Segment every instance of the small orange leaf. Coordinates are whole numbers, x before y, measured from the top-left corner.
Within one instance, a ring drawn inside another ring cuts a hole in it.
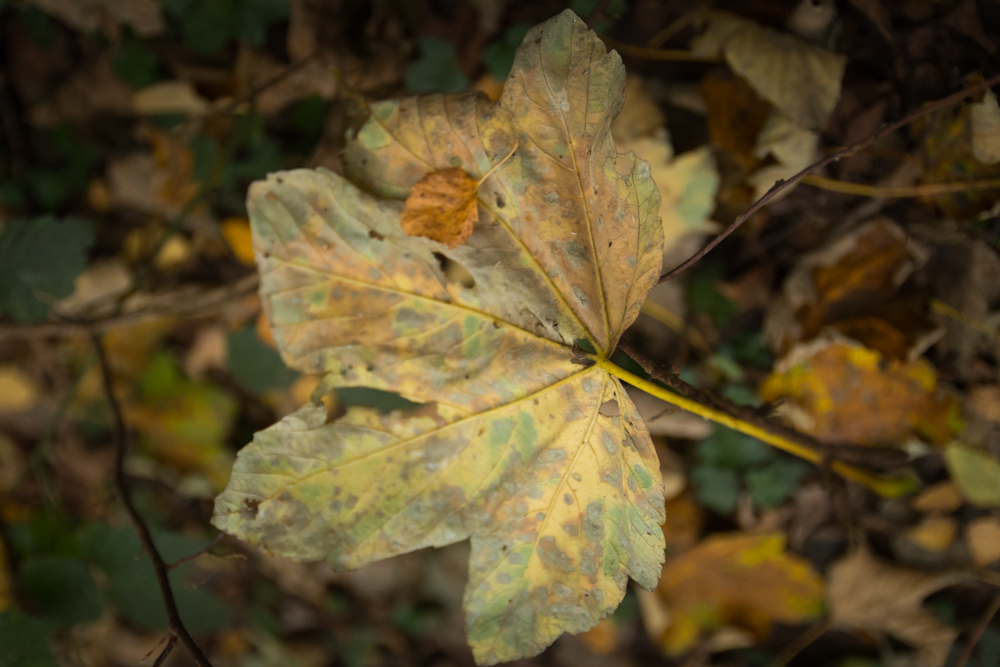
[[[478,219],[477,196],[479,182],[460,168],[454,167],[428,173],[413,186],[410,197],[406,201],[401,220],[402,229],[408,236],[423,236],[453,248],[464,243],[471,234]]]
[[[253,266],[255,262],[254,257],[249,222],[246,218],[236,217],[229,217],[221,223],[222,232],[234,255],[238,261],[247,266]]]

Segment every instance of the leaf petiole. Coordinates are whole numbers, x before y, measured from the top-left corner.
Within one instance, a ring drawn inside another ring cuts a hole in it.
[[[722,411],[674,393],[654,383],[644,379],[618,366],[605,357],[588,353],[587,356],[608,373],[668,403],[757,439],[772,446],[816,465],[822,465],[825,459],[820,452]],[[864,485],[883,497],[898,497],[916,490],[915,480],[909,475],[894,477],[875,474],[840,461],[829,461],[829,468],[844,478]]]

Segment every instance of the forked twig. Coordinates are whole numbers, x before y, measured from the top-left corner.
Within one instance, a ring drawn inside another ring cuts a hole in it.
[[[113,475],[114,488],[132,523],[145,550],[150,558],[165,607],[171,632],[188,650],[199,667],[213,667],[194,640],[181,619],[168,577],[168,569],[153,541],[148,527],[131,500],[124,472],[124,460],[127,447],[128,434],[120,406],[114,394],[111,372],[100,334],[94,333],[92,339],[99,363],[105,396],[113,415],[114,429],[115,461]],[[163,653],[169,653],[173,646],[169,641]]]
[[[745,212],[739,216],[724,230],[700,250],[676,267],[661,276],[658,282],[662,283],[673,278],[697,262],[779,194],[804,178],[825,166],[873,145],[877,141],[923,116],[951,105],[971,95],[1000,83],[1000,73],[978,84],[969,87],[917,109],[898,121],[886,126],[868,138],[829,155],[812,164],[786,180],[779,180]]]

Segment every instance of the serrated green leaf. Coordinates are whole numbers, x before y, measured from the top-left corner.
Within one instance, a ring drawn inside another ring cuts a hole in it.
[[[94,225],[89,221],[71,218],[60,220],[50,216],[12,221],[5,224],[0,232],[0,309],[22,324],[44,320],[54,302],[69,295],[74,290],[74,280],[86,266],[87,254],[94,241]]]
[[[756,439],[724,426],[716,425],[712,435],[697,445],[697,458],[701,463],[721,468],[727,468],[736,470],[762,464],[774,459],[776,455],[774,451]]]
[[[421,35],[418,39],[420,57],[407,70],[404,76],[406,87],[415,92],[426,92],[451,93],[465,91],[468,87],[469,81],[459,66],[455,46],[451,41]]]
[[[727,515],[735,512],[739,488],[739,477],[734,470],[727,468],[721,468],[706,464],[701,464],[694,467],[691,472],[691,479],[694,484],[698,500],[701,505],[720,514]]]
[[[102,601],[99,589],[85,564],[77,559],[55,556],[27,560],[22,566],[18,574],[18,584],[34,610],[38,615],[62,625],[69,625],[96,620],[101,615]]]

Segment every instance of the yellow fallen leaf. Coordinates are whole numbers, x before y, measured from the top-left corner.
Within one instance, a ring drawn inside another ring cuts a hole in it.
[[[21,412],[29,409],[35,405],[40,395],[40,390],[34,379],[14,364],[2,364],[0,368],[0,413],[8,413]]]
[[[985,516],[974,519],[967,524],[965,535],[967,545],[973,561],[978,567],[986,567],[1000,560],[1000,519],[992,516]]]
[[[328,559],[335,569],[351,569],[404,552],[471,539],[465,608],[466,632],[477,663],[492,664],[538,654],[563,633],[590,630],[621,602],[629,577],[649,588],[655,587],[664,555],[663,502],[659,466],[650,437],[626,392],[605,363],[582,362],[576,340],[588,339],[601,360],[611,352],[659,275],[663,246],[658,194],[646,164],[616,149],[608,128],[621,103],[624,67],[581,20],[568,10],[527,33],[497,105],[480,94],[433,95],[371,104],[371,117],[342,153],[349,181],[325,169],[280,172],[250,186],[248,205],[261,284],[261,301],[285,364],[301,372],[324,373],[328,387],[364,386],[396,392],[422,406],[384,414],[354,406],[332,422],[325,407],[310,403],[263,431],[240,452],[226,491],[216,499],[214,525],[272,553],[304,560]],[[416,182],[445,169],[461,169],[478,181],[478,221],[465,243],[448,245],[404,233],[400,218]],[[470,287],[448,281],[436,254],[464,266],[475,283]]]
[[[937,553],[945,551],[954,543],[958,530],[955,520],[949,517],[935,516],[929,516],[919,524],[906,530],[904,538],[924,551]]]
[[[944,457],[952,478],[965,498],[972,504],[981,507],[1000,507],[1000,459],[981,449],[959,442],[951,442],[945,450]]]
[[[754,535],[734,533],[713,535],[686,553],[665,564],[657,591],[669,610],[669,621],[656,642],[669,655],[677,655],[691,649],[703,634],[728,625],[751,632],[759,641],[767,637],[773,622],[792,624],[804,622],[819,615],[823,608],[824,582],[805,560],[786,551],[784,534]]]
[[[254,258],[249,221],[245,218],[231,217],[224,220],[221,224],[222,233],[237,260],[248,266],[254,266]]]
[[[913,569],[898,567],[878,559],[863,549],[833,564],[829,576],[828,598],[830,619],[836,627],[890,635],[911,645],[916,649],[915,667],[943,667],[958,631],[944,624],[931,612],[920,605],[924,598],[938,590],[959,581],[959,576],[951,573],[928,573]]]
[[[975,158],[984,164],[991,165],[1000,162],[1000,108],[996,95],[988,88],[982,101],[978,103],[971,104],[971,133],[972,151]]]
[[[921,513],[936,512],[944,514],[949,514],[959,509],[964,501],[959,489],[953,481],[944,481],[924,489],[912,502],[913,509]]]
[[[491,73],[486,72],[472,85],[472,89],[482,92],[492,101],[497,102],[500,98],[503,91],[503,82],[494,78]]]
[[[704,517],[702,508],[695,502],[693,495],[690,491],[685,491],[667,500],[665,508],[666,520],[662,527],[665,539],[667,558],[674,558],[692,549],[698,541],[703,525]]]
[[[961,427],[957,401],[951,395],[938,395],[936,371],[925,359],[907,362],[886,359],[878,352],[846,340],[823,338],[808,344],[800,344],[774,366],[774,370],[758,389],[762,399],[770,403],[785,398],[783,413],[800,428],[823,440],[867,446],[900,446],[913,434],[931,443],[942,445],[948,442]]]
[[[692,41],[692,52],[699,56],[723,56],[734,71],[747,80],[760,95],[771,102],[798,125],[808,129],[819,131],[825,130],[830,116],[840,96],[841,82],[847,58],[805,41],[793,35],[769,28],[727,12],[713,11],[708,14],[708,27],[705,33]]]
[[[409,236],[420,236],[431,239],[452,248],[464,243],[472,233],[475,224],[478,220],[477,196],[479,181],[460,168],[454,167],[430,172],[414,185],[401,217],[402,230]]]
[[[192,254],[192,245],[187,239],[178,234],[172,234],[161,246],[155,258],[154,263],[159,270],[166,271],[175,268],[183,264],[189,260]]]
[[[262,342],[271,347],[277,349],[277,346],[274,339],[269,322],[265,313],[261,312],[258,316],[256,321],[255,328],[258,337]]]

